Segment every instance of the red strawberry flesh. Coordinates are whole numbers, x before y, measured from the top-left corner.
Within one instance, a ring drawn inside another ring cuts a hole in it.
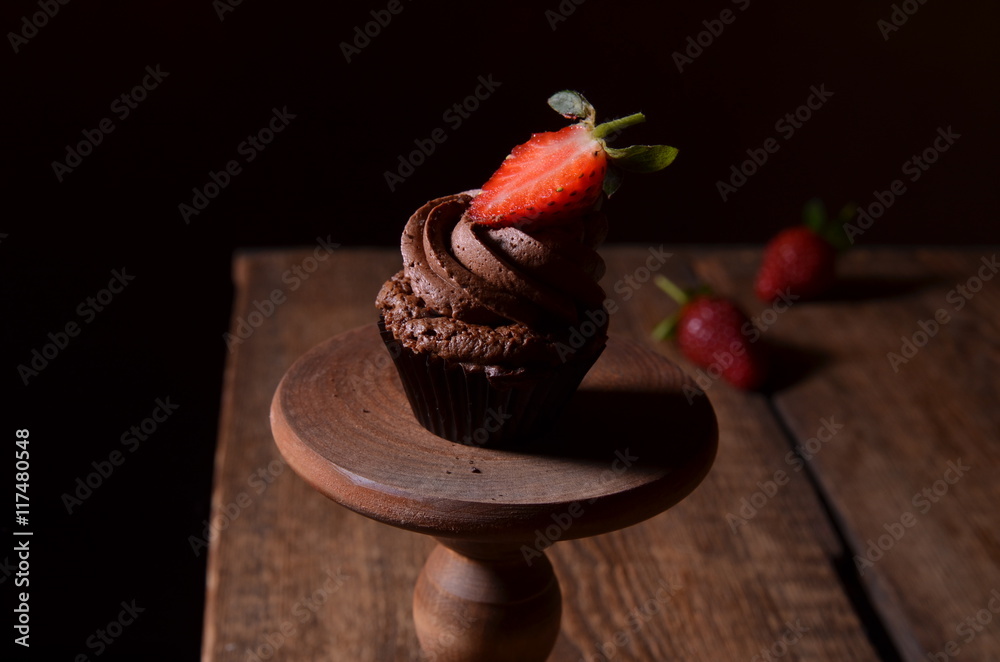
[[[486,183],[471,204],[468,213],[473,221],[492,226],[502,226],[534,222],[556,222],[576,217],[590,210],[600,197],[608,159],[602,143],[591,135],[592,128],[585,123],[578,123],[554,132],[533,134],[529,141],[515,147],[501,166]]]

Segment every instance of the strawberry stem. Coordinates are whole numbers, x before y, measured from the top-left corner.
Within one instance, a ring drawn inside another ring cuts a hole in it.
[[[676,328],[679,321],[679,315],[673,315],[663,320],[652,330],[651,335],[655,340],[665,340],[673,336],[676,332]]]
[[[628,127],[645,121],[645,116],[641,113],[636,113],[632,115],[602,123],[594,128],[592,135],[595,139],[601,139],[612,134],[614,134]]]
[[[690,300],[688,293],[683,290],[667,278],[661,275],[656,275],[654,279],[656,285],[678,303],[683,306]]]

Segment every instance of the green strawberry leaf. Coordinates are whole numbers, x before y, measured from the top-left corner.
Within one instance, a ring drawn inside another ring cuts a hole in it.
[[[827,231],[824,237],[838,252],[842,252],[851,246],[851,241],[846,232],[845,225],[853,219],[857,210],[857,206],[853,203],[849,203],[841,209],[833,223],[829,224]]]
[[[803,220],[804,224],[818,234],[822,236],[822,232],[827,220],[827,216],[825,207],[821,200],[815,198],[808,201],[803,208]]]
[[[608,147],[604,148],[613,163],[624,170],[642,173],[648,173],[657,171],[666,167],[672,163],[678,154],[678,150],[673,147],[662,145],[637,145],[621,149]]]
[[[624,174],[622,170],[612,165],[608,169],[603,182],[603,191],[606,197],[610,198],[618,189],[623,181]]]
[[[571,90],[564,90],[554,94],[548,99],[548,103],[551,108],[565,117],[583,120],[593,121],[596,115],[595,109],[582,94]]]
[[[837,216],[836,221],[838,225],[842,225],[852,220],[857,211],[857,205],[853,203],[847,203],[840,211]]]
[[[856,211],[856,205],[849,204],[842,208],[835,219],[831,220],[827,216],[825,207],[819,199],[812,199],[806,203],[803,209],[803,223],[826,241],[838,252],[843,251],[851,245],[843,225],[853,218]]]

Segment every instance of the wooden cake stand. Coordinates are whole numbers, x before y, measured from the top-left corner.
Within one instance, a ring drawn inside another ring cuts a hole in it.
[[[451,443],[425,430],[414,417],[375,323],[334,337],[306,353],[285,373],[272,402],[271,425],[278,447],[292,468],[322,494],[350,509],[374,520],[435,537],[439,543],[421,571],[414,593],[413,614],[421,646],[428,658],[442,662],[543,661],[548,657],[560,629],[561,591],[544,549],[556,541],[593,536],[623,528],[661,513],[689,494],[707,474],[716,454],[717,428],[713,408],[690,379],[668,360],[632,341],[612,337],[605,352],[587,376],[556,428],[527,450],[498,450]]]

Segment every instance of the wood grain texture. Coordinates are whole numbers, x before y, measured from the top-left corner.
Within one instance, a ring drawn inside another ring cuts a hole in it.
[[[863,251],[843,257],[841,286],[822,302],[796,303],[768,330],[768,338],[785,345],[810,348],[816,369],[775,394],[775,404],[803,452],[850,545],[850,553],[904,660],[950,659],[1000,661],[1000,543],[997,504],[1000,500],[1000,412],[1000,279],[995,275],[997,250],[959,250]],[[756,264],[753,254],[712,255],[699,263],[699,271],[713,280],[725,273],[728,284],[743,289]],[[825,419],[841,427],[826,441],[816,439]]]
[[[638,526],[594,538],[554,546],[549,552],[564,587],[563,639],[557,643],[555,660],[599,660],[602,649],[628,660],[749,660],[754,657],[811,660],[878,660],[838,580],[831,561],[843,554],[806,477],[783,461],[789,445],[764,396],[739,392],[720,382],[712,382],[706,388],[720,423],[718,458],[707,478],[692,495],[663,515]],[[695,370],[677,351],[675,345],[650,341],[649,332],[676,305],[653,285],[646,270],[655,251],[644,248],[616,248],[605,252],[609,267],[604,287],[618,307],[610,327],[648,344],[689,371]],[[734,526],[728,515],[738,516],[743,500],[755,499],[780,470],[787,479],[745,525]],[[678,282],[684,282],[699,253],[675,252],[659,270]],[[648,431],[649,435],[662,435],[670,421]]]
[[[904,659],[916,660],[956,639],[963,659],[997,660],[996,618],[967,644],[955,628],[987,607],[991,590],[998,587],[995,516],[997,305],[996,285],[989,283],[896,376],[884,356],[930,317],[950,290],[974,273],[978,255],[927,250],[916,254],[859,250],[844,263],[852,280],[836,298],[780,313],[763,338],[780,342],[785,359],[773,399],[712,383],[707,391],[719,420],[719,451],[713,470],[694,493],[669,511],[631,528],[591,538],[561,541],[547,551],[563,590],[562,628],[550,660],[748,660],[765,652],[789,660],[878,660],[833,564],[852,557],[906,509],[920,519],[863,578]],[[204,660],[244,661],[254,651],[263,660],[419,660],[409,601],[418,574],[434,543],[424,536],[378,524],[329,502],[284,465],[268,431],[267,407],[282,375],[303,352],[335,334],[374,320],[373,295],[400,260],[392,251],[344,250],[333,255],[294,292],[280,277],[312,251],[259,252],[236,257],[234,327],[277,287],[288,298],[236,348],[228,363],[213,502],[216,529],[229,522],[210,544]],[[749,291],[757,250],[678,250],[660,267],[647,246],[607,248],[605,288],[617,305],[611,332],[636,339],[694,374],[694,368],[669,344],[649,341],[648,331],[675,307],[647,278],[650,266],[682,281],[689,268],[720,291],[733,292],[757,317],[766,312]],[[960,459],[972,468],[925,514],[917,514],[911,496],[943,477],[948,461]],[[844,425],[813,459],[800,464],[787,455],[794,445],[815,436],[829,417]],[[827,518],[820,496],[829,500],[847,547]],[[233,519],[226,514],[242,492],[251,500]],[[664,438],[669,419],[644,430],[651,439]],[[282,468],[269,482],[252,477],[269,466]],[[755,504],[752,516],[740,517],[744,504]],[[809,475],[822,486],[818,496]]]
[[[688,495],[708,472],[717,448],[717,423],[708,400],[676,365],[637,343],[614,336],[553,429],[514,450],[451,443],[426,430],[413,415],[398,374],[375,324],[368,324],[330,338],[301,356],[282,378],[271,404],[271,425],[275,440],[289,466],[322,494],[356,512],[383,523],[438,537],[439,543],[419,576],[413,600],[413,620],[425,655],[440,662],[545,662],[560,630],[561,594],[552,567],[543,553],[550,541],[533,542],[540,534],[565,539],[592,536],[627,527],[660,513]],[[672,419],[667,439],[653,439],[644,432],[663,418]],[[601,410],[614,411],[614,416],[593,416]]]
[[[413,599],[413,617],[418,639],[425,657],[442,662],[504,662],[515,659],[525,662],[546,662],[560,631],[562,602],[557,578],[547,556],[533,557],[529,565],[516,544],[491,543],[486,556],[470,556],[449,547],[455,541],[443,539],[433,551],[418,578]]]
[[[373,272],[393,269],[397,262],[382,250],[334,253],[306,280],[287,277],[312,254],[311,250],[286,253],[256,252],[237,256],[233,264],[237,294],[233,312],[233,332],[254,308],[254,302],[266,299],[278,288],[286,298],[244,341],[236,345],[227,365],[213,501],[213,530],[208,565],[204,660],[298,660],[411,660],[417,645],[408,602],[385,597],[411,592],[420,568],[434,544],[433,540],[373,522],[330,503],[287,468],[272,439],[268,418],[269,404],[281,376],[306,349],[336,334],[373,320],[374,306],[370,288],[380,285]],[[369,282],[357,275],[371,270]]]
[[[338,335],[310,350],[289,369],[276,391],[271,410],[272,432],[289,465],[328,498],[375,520],[426,534],[481,542],[530,543],[535,531],[554,523],[552,517],[570,517],[563,538],[586,537],[629,526],[664,511],[687,495],[705,476],[716,453],[717,424],[709,402],[686,375],[663,357],[630,340],[613,337],[554,429],[518,451],[450,443],[423,428],[413,416],[395,368],[373,323]],[[663,416],[674,418],[666,444],[643,433]],[[616,416],[593,417],[600,407],[614,408]]]

